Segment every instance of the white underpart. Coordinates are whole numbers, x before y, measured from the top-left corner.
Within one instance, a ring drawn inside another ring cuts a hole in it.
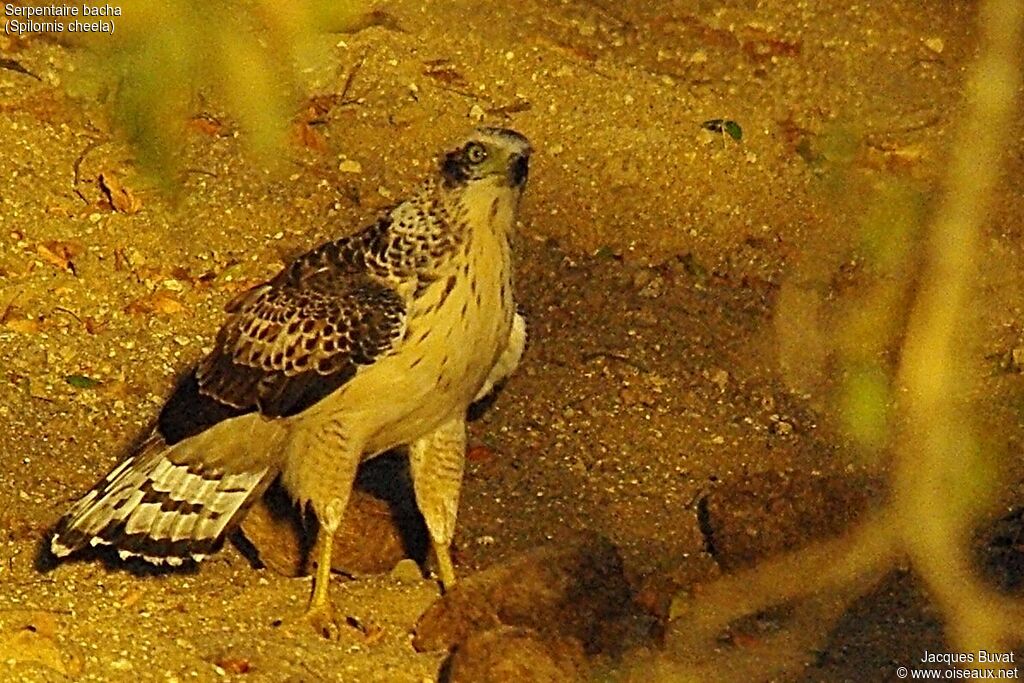
[[[508,344],[483,386],[474,398],[474,402],[481,400],[491,393],[495,386],[509,377],[517,368],[524,352],[527,339],[526,323],[524,317],[516,313],[513,324]]]

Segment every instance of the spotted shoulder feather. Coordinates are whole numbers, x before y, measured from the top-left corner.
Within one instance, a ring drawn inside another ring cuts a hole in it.
[[[264,414],[276,416],[295,414],[315,403],[349,380],[359,366],[371,363],[390,349],[404,327],[405,303],[396,291],[365,273],[340,272],[328,266],[300,277],[282,277],[254,289],[230,310],[231,316],[219,334],[215,350],[196,368],[199,392],[237,410],[254,407]]]

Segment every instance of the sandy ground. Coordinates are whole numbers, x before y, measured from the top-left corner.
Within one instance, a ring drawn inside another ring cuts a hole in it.
[[[289,255],[365,224],[428,173],[433,157],[480,121],[516,128],[531,138],[537,151],[522,217],[518,288],[532,336],[521,369],[472,428],[473,443],[487,447],[466,472],[457,541],[459,572],[467,574],[579,529],[598,530],[618,545],[637,588],[650,576],[675,571],[698,581],[842,529],[884,491],[884,465],[864,459],[844,436],[831,382],[804,381],[781,360],[779,291],[788,278],[802,278],[836,310],[857,304],[871,278],[857,257],[858,226],[872,191],[894,178],[919,188],[926,212],[934,200],[958,110],[965,66],[975,51],[973,2],[684,2],[607,3],[398,0],[382,5],[397,25],[322,39],[323,66],[304,76],[309,95],[336,92],[357,62],[350,103],[332,108],[312,143],[291,145],[284,167],[269,171],[246,157],[224,113],[217,127],[192,125],[185,140],[188,174],[176,200],[161,194],[136,173],[131,148],[110,135],[103,108],[64,93],[73,60],[68,48],[48,41],[0,39],[1,52],[40,78],[0,69],[0,467],[0,678],[7,680],[433,681],[445,653],[417,653],[410,645],[410,627],[438,594],[434,583],[383,576],[335,580],[331,594],[340,611],[376,634],[352,626],[334,643],[289,625],[308,595],[309,582],[253,568],[232,546],[196,570],[144,576],[99,562],[71,562],[44,573],[35,566],[41,540],[71,502],[101,476],[154,417],[175,376],[208,349],[226,301],[246,285],[272,275]],[[1022,343],[1021,235],[1024,228],[1024,121],[1005,133],[1011,162],[987,237],[968,364],[976,381],[971,395],[994,451],[1012,454],[998,481],[999,516],[1020,502],[1024,479],[1019,457],[1024,379],[1000,361]],[[895,575],[853,608],[796,680],[890,680],[894,666],[943,648],[937,614],[911,576]],[[852,183],[837,193],[820,163],[834,137],[853,140]],[[142,203],[138,213],[115,212],[97,183],[100,173],[120,179]],[[716,117],[741,124],[742,141],[700,127]]]

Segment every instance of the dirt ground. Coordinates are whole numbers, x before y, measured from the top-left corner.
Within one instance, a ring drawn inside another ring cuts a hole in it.
[[[228,115],[215,111],[187,130],[184,190],[170,199],[137,174],[132,148],[111,135],[105,108],[66,94],[74,50],[49,40],[0,38],[0,54],[31,73],[0,68],[0,574],[0,679],[16,681],[435,681],[445,652],[416,653],[409,632],[439,592],[432,581],[391,576],[335,577],[331,597],[349,623],[336,643],[289,625],[308,597],[310,581],[256,568],[232,545],[194,570],[141,575],[114,564],[85,560],[40,572],[36,559],[44,537],[70,504],[108,470],[156,414],[175,377],[209,348],[226,303],[239,289],[274,274],[289,255],[362,226],[414,186],[441,152],[480,122],[516,128],[536,146],[518,240],[518,300],[528,320],[531,341],[519,371],[471,428],[475,452],[465,477],[456,542],[461,576],[584,529],[600,532],[617,546],[636,591],[667,575],[686,586],[840,531],[885,493],[885,463],[865,459],[844,434],[833,381],[799,382],[781,358],[779,292],[788,278],[805,276],[831,306],[857,305],[866,277],[857,259],[858,225],[873,190],[894,178],[919,187],[927,213],[937,195],[974,41],[975,3],[958,1],[664,2],[396,0],[380,5],[393,21],[350,35],[324,35],[322,68],[304,75],[309,96],[337,92],[358,63],[347,100],[290,145],[284,171],[264,169],[245,155]],[[1024,115],[1005,136],[1010,162],[986,236],[969,353],[971,400],[991,447],[1008,456],[998,481],[993,521],[1015,509],[1024,495],[1021,458],[1024,377],[1012,351],[1023,346]],[[793,681],[892,680],[894,667],[944,649],[939,615],[910,573],[898,573],[856,603]],[[1008,522],[979,536],[979,549],[998,580],[1015,589],[1022,569],[1019,528]],[[821,162],[838,131],[853,140],[852,185],[837,194]],[[116,211],[100,185],[101,173],[129,188],[140,205]],[[742,140],[701,127],[708,119],[734,119],[742,128]]]

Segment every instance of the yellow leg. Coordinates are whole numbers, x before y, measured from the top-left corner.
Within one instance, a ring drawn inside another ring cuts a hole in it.
[[[449,544],[433,541],[433,547],[439,570],[442,587],[444,592],[448,592],[454,586],[456,579],[454,570],[450,554],[450,549]]]
[[[334,618],[332,605],[329,596],[329,592],[332,552],[334,534],[322,525],[318,533],[318,555],[317,566],[311,598],[305,615],[307,619],[318,632],[326,638],[335,639],[339,631],[337,623]]]
[[[464,420],[460,417],[444,424],[434,432],[410,444],[410,467],[417,504],[424,518],[431,540],[443,589],[448,591],[455,585],[455,575],[450,553],[450,545],[454,534],[464,461],[466,441]]]

